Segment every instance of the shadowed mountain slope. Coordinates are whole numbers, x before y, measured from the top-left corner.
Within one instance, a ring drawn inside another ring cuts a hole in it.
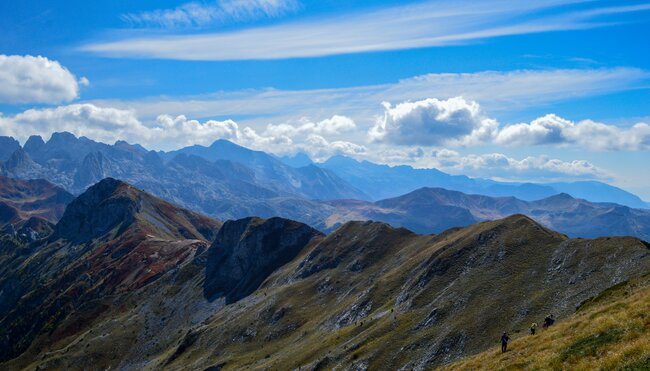
[[[97,368],[185,370],[189,369],[296,368],[431,368],[490,348],[503,330],[525,330],[529,324],[552,312],[559,320],[569,317],[582,302],[621,282],[650,273],[650,245],[634,238],[571,239],[550,230],[521,214],[504,219],[452,229],[436,236],[418,234],[377,222],[350,222],[325,237],[299,223],[278,219],[266,220],[251,218],[225,224],[210,250],[193,249],[191,257],[179,262],[153,281],[102,297],[94,297],[87,306],[87,295],[68,314],[37,335],[23,353],[2,365],[7,368],[82,369],[91,356]],[[217,298],[205,299],[205,289],[214,284]],[[241,294],[228,298],[227,287]],[[149,263],[141,261],[130,268],[147,267]],[[18,332],[4,332],[14,341]],[[22,310],[25,319],[36,314]],[[252,272],[250,278],[240,272]]]

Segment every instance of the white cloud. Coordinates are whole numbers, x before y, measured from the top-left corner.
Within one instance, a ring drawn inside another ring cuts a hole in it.
[[[385,104],[385,113],[369,131],[369,137],[374,141],[406,146],[450,146],[454,147],[471,145],[492,144],[515,147],[543,145],[554,146],[576,145],[581,148],[599,151],[603,150],[622,151],[641,151],[650,150],[650,124],[638,123],[627,129],[590,120],[580,121],[576,123],[553,114],[549,114],[536,119],[529,123],[521,123],[502,126],[494,119],[485,117],[481,112],[479,104],[457,97],[446,100],[430,99],[413,102],[406,102],[393,106]]]
[[[296,10],[300,6],[296,0],[217,0],[210,2],[191,2],[180,5],[173,9],[161,9],[139,13],[131,13],[123,15],[122,19],[134,26],[173,28],[202,27],[233,22],[241,22],[264,18],[270,18],[277,17]]]
[[[58,62],[39,56],[32,56],[6,55],[0,54],[0,103],[58,103],[72,100],[78,97],[79,91],[79,85],[89,85],[88,78],[82,77],[78,82],[75,76]]]
[[[449,173],[509,181],[545,181],[594,179],[605,180],[611,179],[610,173],[585,160],[573,160],[567,161],[551,158],[545,155],[539,156],[529,156],[522,159],[517,159],[501,153],[470,154],[462,155],[458,152],[450,149],[444,148],[427,151],[421,148],[408,147],[404,148],[395,148],[388,151],[387,164],[410,164],[415,167],[424,168],[429,168],[433,167]]]
[[[431,98],[415,102],[409,102],[401,103],[393,107],[388,103],[384,104],[385,112],[383,118],[379,119],[369,132],[371,139],[377,141],[382,141],[400,145],[420,145],[433,146],[446,145],[452,142],[459,144],[469,144],[491,138],[498,126],[495,120],[482,117],[478,103],[466,100],[461,97],[457,97],[446,100]]]
[[[574,11],[562,5],[584,1],[578,0],[562,1],[558,0],[520,1],[493,0],[478,2],[466,0],[450,2],[430,1],[381,9],[271,26],[216,33],[203,33],[186,35],[156,35],[145,37],[136,36],[115,41],[98,42],[83,46],[83,50],[108,56],[194,60],[239,60],[314,57],[332,55],[453,45],[494,37],[564,30],[571,30],[605,26],[612,23],[602,21],[605,16],[613,17],[621,13],[647,10],[647,6],[608,8],[594,6],[586,11]],[[163,23],[196,23],[212,17],[192,8],[184,10],[180,8],[170,12],[152,13],[151,19],[162,19]],[[550,8],[554,9],[553,15],[546,12]]]
[[[573,179],[606,179],[610,176],[602,169],[585,160],[564,161],[543,156],[531,156],[518,160],[499,153],[492,153],[480,155],[470,155],[459,158],[456,164],[452,164],[450,158],[446,158],[450,168],[463,173],[493,178],[530,181],[535,180],[543,180],[547,181]]]
[[[276,136],[281,135],[295,136],[299,135],[316,134],[336,135],[355,130],[357,127],[354,121],[348,117],[337,115],[332,116],[332,117],[315,123],[307,119],[302,119],[298,125],[293,125],[288,123],[276,124],[268,124],[265,131],[268,135]]]
[[[138,120],[133,111],[110,108],[103,108],[88,104],[74,104],[55,108],[41,109],[31,109],[12,116],[0,116],[0,130],[2,134],[12,136],[22,141],[26,140],[29,136],[35,134],[47,137],[53,132],[62,131],[67,131],[79,136],[86,136],[100,141],[111,142],[117,139],[125,139],[134,138],[146,144],[151,139],[148,129]]]
[[[340,140],[329,140],[317,134],[337,134],[355,127],[350,119],[340,116],[336,116],[316,123],[306,122],[297,127],[289,125],[292,129],[283,131],[277,129],[280,125],[268,125],[269,129],[260,134],[250,127],[242,127],[233,120],[208,120],[204,122],[190,119],[182,115],[177,116],[161,115],[150,125],[143,124],[137,117],[134,111],[105,107],[99,107],[92,104],[74,104],[55,108],[41,109],[31,109],[13,116],[0,116],[0,135],[12,136],[24,142],[31,135],[37,134],[47,138],[54,132],[67,131],[79,136],[85,136],[102,142],[111,143],[117,140],[125,140],[143,145],[148,148],[169,150],[196,144],[208,145],[218,139],[226,139],[251,148],[279,154],[290,154],[299,151],[306,152],[316,159],[324,159],[336,154],[358,155],[365,152],[364,146]]]
[[[314,160],[321,161],[338,154],[389,164],[408,164],[418,167],[435,167],[448,172],[506,180],[544,181],[582,179],[612,179],[606,171],[585,160],[562,160],[545,156],[533,156],[517,159],[501,153],[474,154],[462,155],[455,150],[442,147],[433,149],[428,145],[397,146],[389,143],[376,143],[371,147],[345,140],[348,134],[345,130],[355,127],[349,119],[338,116],[314,123],[304,119],[301,125],[285,125],[293,129],[278,129],[284,125],[268,125],[266,130],[259,132],[248,126],[242,126],[231,120],[208,120],[203,122],[182,116],[161,115],[151,124],[145,125],[138,119],[133,111],[102,107],[89,104],[74,104],[50,109],[34,109],[12,116],[0,116],[0,135],[11,135],[23,141],[35,133],[47,138],[53,132],[64,131],[108,143],[121,139],[141,144],[148,148],[168,150],[195,144],[210,145],[215,139],[227,139],[244,146],[281,155],[304,151]],[[439,110],[436,116],[468,118],[474,117],[481,111],[473,104],[459,100],[450,104],[442,101],[428,103],[433,106],[447,104],[449,111]],[[647,129],[645,125],[635,125],[634,130]],[[587,125],[600,127],[604,124],[591,123]],[[472,132],[472,128],[464,129],[463,133]],[[455,113],[458,109],[467,111],[460,114]],[[331,139],[337,135],[345,137],[341,139]],[[558,118],[553,118],[558,122],[568,123]]]
[[[314,160],[318,162],[323,161],[332,156],[340,154],[355,157],[366,154],[367,150],[365,146],[345,141],[329,141],[321,136],[312,134],[307,137],[305,142],[296,146],[296,149],[306,153]]]
[[[593,150],[620,150],[627,151],[650,150],[650,125],[643,123],[638,123],[629,128],[624,128],[588,120],[584,120],[576,123],[553,114],[549,114],[534,120],[530,123],[524,123],[509,125],[500,130],[495,140],[497,144],[513,146],[552,145],[574,145]]]

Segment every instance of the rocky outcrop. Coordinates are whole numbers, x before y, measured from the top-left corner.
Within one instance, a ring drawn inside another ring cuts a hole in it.
[[[84,188],[91,184],[93,184],[105,178],[107,173],[107,166],[105,158],[101,152],[92,152],[85,156],[80,167],[77,170],[74,176],[74,184],[76,188]]]
[[[128,184],[111,178],[107,178],[89,188],[86,192],[70,203],[55,229],[54,238],[62,238],[80,243],[85,242],[103,235],[118,225],[129,226],[135,219],[135,215],[138,211],[139,205],[138,198],[128,192]]]
[[[239,220],[226,222],[220,230],[208,253],[204,291],[206,298],[212,300],[218,297],[224,296],[227,303],[232,303],[248,295],[257,289],[268,276],[278,268],[295,258],[298,253],[313,240],[322,235],[318,231],[304,224],[281,218],[262,219],[258,218],[247,218]]]

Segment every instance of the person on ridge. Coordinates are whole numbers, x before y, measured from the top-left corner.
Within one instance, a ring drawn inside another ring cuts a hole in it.
[[[504,332],[501,338],[501,345],[502,353],[505,353],[507,350],[508,341],[511,340],[506,332]]]
[[[535,335],[536,331],[537,323],[533,322],[531,325],[530,329],[530,333],[531,335]]]
[[[552,314],[548,314],[544,320],[543,327],[546,328],[550,327],[554,323],[554,319]]]

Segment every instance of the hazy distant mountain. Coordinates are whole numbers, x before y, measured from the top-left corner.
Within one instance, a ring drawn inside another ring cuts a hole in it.
[[[122,179],[169,201],[223,219],[240,218],[253,215],[264,217],[280,216],[301,220],[316,226],[327,212],[327,207],[310,199],[366,198],[364,194],[329,171],[312,166],[295,169],[262,152],[252,151],[225,141],[218,141],[211,147],[194,146],[171,153],[148,151],[141,146],[119,141],[113,145],[96,142],[84,137],[78,138],[69,133],[56,133],[46,142],[38,136],[31,136],[23,148],[18,147],[6,161],[0,163],[0,174],[21,179],[46,179],[76,194],[83,192],[86,188],[106,177],[112,177]]]
[[[308,155],[302,152],[299,152],[292,156],[286,156],[278,157],[278,159],[289,166],[297,168],[306,166],[314,164],[314,163]]]
[[[12,137],[0,136],[0,161],[4,161],[8,159],[11,155],[15,151],[20,148],[19,142]]]
[[[171,159],[180,154],[194,155],[205,159],[209,161],[226,160],[242,164],[253,171],[257,182],[278,190],[312,199],[332,199],[341,198],[364,199],[369,198],[361,191],[351,186],[328,170],[322,169],[311,164],[301,167],[295,168],[287,165],[275,157],[264,152],[251,150],[226,140],[218,140],[208,147],[196,145],[161,154],[164,159]]]
[[[396,227],[404,227],[419,233],[438,233],[452,227],[463,227],[480,221],[499,219],[514,214],[525,214],[548,227],[573,237],[593,238],[604,236],[633,236],[650,241],[650,210],[631,208],[612,203],[596,203],[574,198],[565,193],[534,201],[525,201],[512,197],[492,197],[480,195],[471,195],[439,188],[422,188],[405,195],[372,203],[368,202],[347,200],[332,201],[327,203],[335,208],[335,212],[326,219],[326,228],[332,228],[351,220],[374,220],[386,222]]]
[[[650,272],[649,244],[634,238],[570,239],[522,215],[451,229],[437,236],[417,234],[379,222],[350,222],[326,236],[303,224],[280,218],[250,218],[222,223],[172,205],[123,182],[105,178],[71,202],[50,236],[34,242],[7,244],[6,236],[0,231],[0,369],[87,369],[89,364],[98,369],[277,369],[294,368],[429,369],[493,347],[503,330],[524,333],[531,322],[538,322],[549,312],[561,321],[572,316],[578,306],[622,283],[642,277]],[[494,208],[490,201],[457,194],[440,195],[451,203],[468,200],[477,208]],[[547,201],[548,208],[560,207],[566,196]],[[642,339],[646,332],[639,326],[635,340]]]
[[[616,187],[598,181],[586,181],[542,184],[528,183],[516,183],[498,182],[490,180],[463,176],[450,175],[435,169],[416,169],[406,165],[398,166],[379,165],[366,161],[358,161],[341,155],[332,157],[318,166],[330,170],[349,183],[365,192],[374,200],[395,197],[423,187],[437,187],[469,193],[493,196],[511,196],[530,201],[544,198],[560,193],[565,193],[594,202],[612,202],[636,208],[645,208],[649,206],[637,196]]]

